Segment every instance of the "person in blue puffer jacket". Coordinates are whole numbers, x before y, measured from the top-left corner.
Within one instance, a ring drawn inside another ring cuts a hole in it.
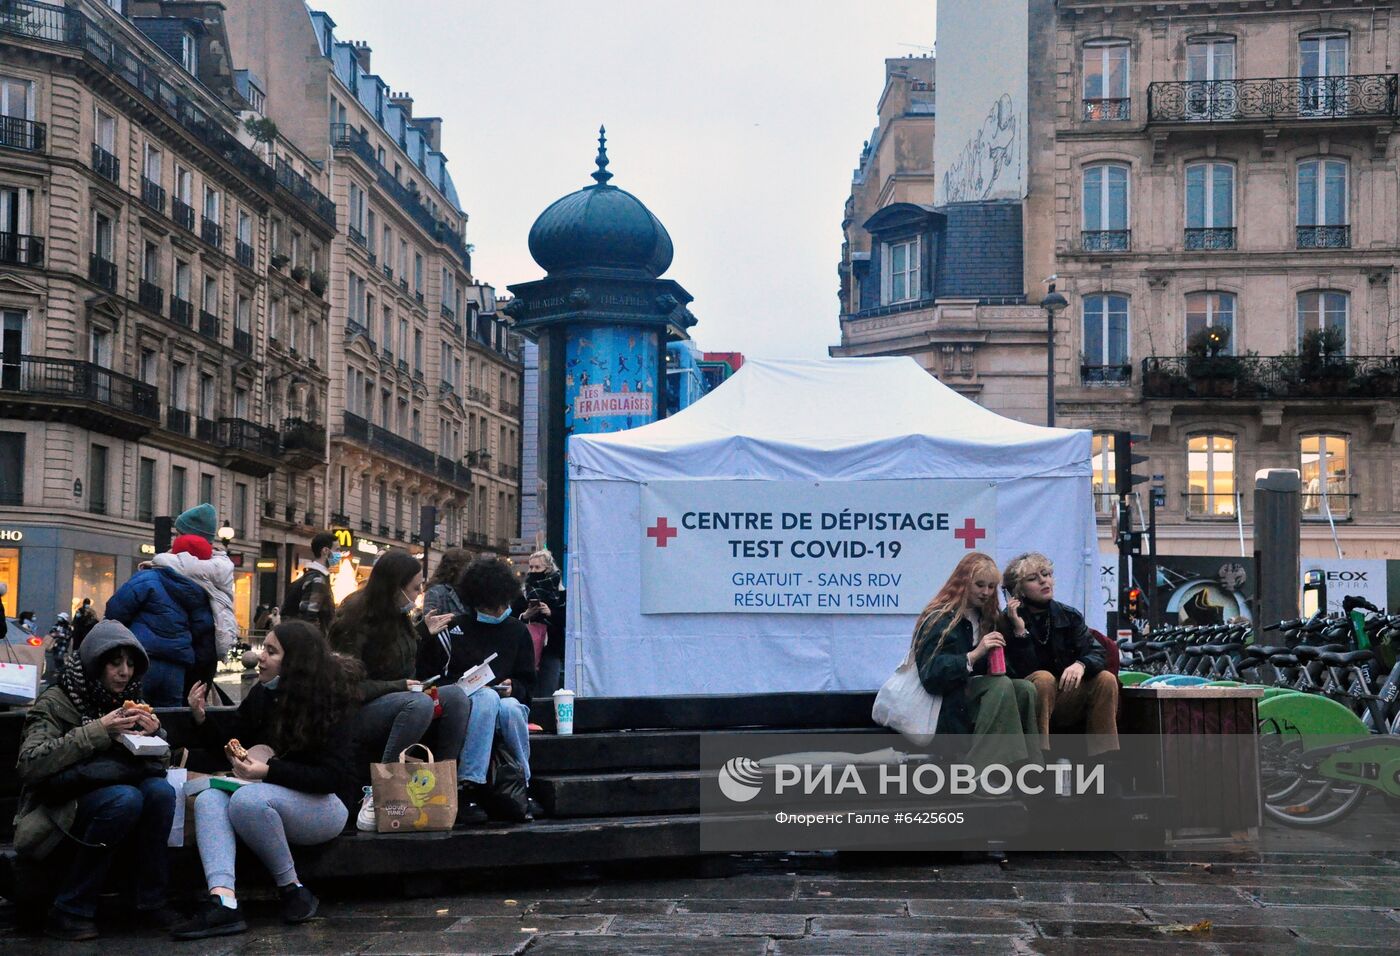
[[[186,691],[186,671],[204,654],[197,654],[197,649],[213,648],[215,625],[208,595],[199,583],[169,567],[154,566],[142,569],[118,589],[106,605],[105,617],[125,624],[141,643],[150,660],[143,684],[146,700],[156,707],[181,707]],[[210,548],[206,541],[191,536],[181,536],[173,542],[172,553],[201,544],[206,552]]]

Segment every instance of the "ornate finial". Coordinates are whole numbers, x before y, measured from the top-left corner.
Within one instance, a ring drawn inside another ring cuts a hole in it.
[[[606,185],[613,175],[605,168],[610,164],[606,152],[606,131],[604,126],[600,126],[598,142],[599,146],[596,159],[597,169],[591,176],[598,185]]]

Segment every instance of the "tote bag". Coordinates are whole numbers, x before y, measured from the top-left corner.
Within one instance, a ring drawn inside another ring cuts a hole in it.
[[[914,653],[913,640],[904,660],[877,693],[872,712],[874,722],[903,734],[916,746],[927,746],[934,738],[942,704],[942,697],[930,694],[921,684]]]
[[[421,744],[414,744],[402,751],[397,762],[370,764],[377,833],[449,831],[453,828],[458,810],[457,787],[457,761],[451,760],[437,762],[430,750]],[[407,756],[415,749],[427,754],[427,761]]]

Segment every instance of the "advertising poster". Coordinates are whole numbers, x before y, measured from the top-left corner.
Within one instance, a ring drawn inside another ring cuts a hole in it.
[[[1163,555],[1158,557],[1156,600],[1162,609],[1154,618],[1166,625],[1223,623],[1239,618],[1252,619],[1255,594],[1253,559],[1234,556],[1212,557]],[[1100,552],[1098,562],[1099,606],[1085,616],[1092,627],[1096,618],[1102,622],[1110,612],[1116,611],[1118,599],[1117,552]],[[1147,617],[1152,613],[1147,604],[1147,581],[1138,580],[1145,593],[1142,604],[1143,617]]]
[[[578,434],[622,431],[655,421],[658,411],[656,373],[658,350],[655,332],[624,326],[588,326],[573,332],[567,340],[565,362],[565,430],[567,434]]]
[[[945,581],[959,560],[972,550],[995,554],[996,489],[990,482],[971,480],[897,480],[848,482],[772,481],[653,481],[640,488],[642,613],[698,613],[917,614]]]
[[[1323,572],[1326,588],[1328,613],[1341,614],[1343,610],[1342,603],[1346,596],[1362,597],[1381,609],[1387,608],[1387,560],[1315,559],[1305,558],[1301,561],[1300,589],[1309,571],[1316,570]]]

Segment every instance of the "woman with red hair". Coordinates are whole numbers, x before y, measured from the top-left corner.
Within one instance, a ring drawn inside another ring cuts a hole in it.
[[[997,590],[1001,578],[994,562],[986,555],[976,551],[964,557],[918,618],[914,641],[915,659],[921,683],[930,694],[943,698],[936,733],[973,735],[966,761],[979,769],[992,765],[1012,766],[1041,760],[1036,710],[1036,690],[1029,682],[1006,677],[1004,665],[990,675],[988,655],[1005,648],[1005,637],[995,629],[999,615]]]

